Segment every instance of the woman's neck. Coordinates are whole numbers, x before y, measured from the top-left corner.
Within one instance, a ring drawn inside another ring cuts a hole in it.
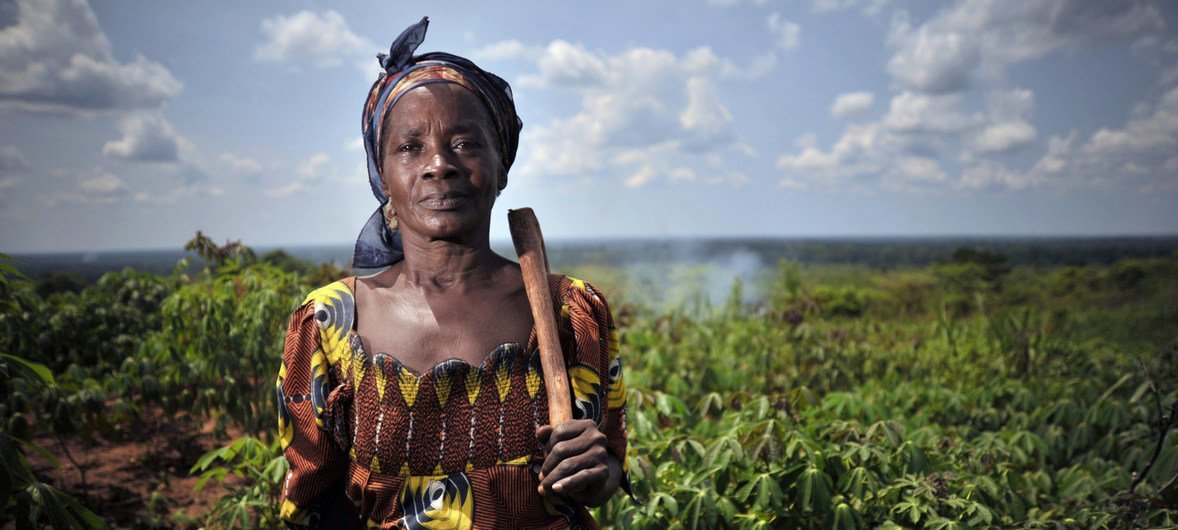
[[[488,239],[475,242],[455,242],[440,240],[427,241],[414,238],[403,238],[404,260],[399,276],[410,285],[419,288],[446,288],[458,285],[477,285],[492,281],[496,272],[500,271],[505,260],[491,250]]]

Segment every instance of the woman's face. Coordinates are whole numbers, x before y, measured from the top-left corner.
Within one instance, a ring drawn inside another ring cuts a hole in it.
[[[491,210],[499,188],[507,182],[494,125],[489,113],[477,96],[461,86],[450,83],[430,83],[410,90],[390,109],[382,135],[383,151],[382,174],[384,190],[396,212],[399,230],[403,236],[420,236],[428,240],[449,239],[467,240],[488,236]]]

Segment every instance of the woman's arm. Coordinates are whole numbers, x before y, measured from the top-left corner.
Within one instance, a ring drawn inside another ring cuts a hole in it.
[[[333,488],[341,489],[340,483],[347,468],[346,456],[336,445],[329,432],[320,427],[313,398],[314,387],[331,385],[325,378],[324,356],[321,348],[320,331],[314,319],[314,303],[302,305],[292,314],[284,347],[282,364],[276,385],[279,419],[279,432],[284,454],[289,466],[282,493],[281,517],[288,526],[299,528],[309,527],[331,503]]]
[[[538,429],[537,436],[546,454],[540,475],[540,493],[546,495],[557,494],[591,506],[603,505],[621,488],[630,493],[625,462],[627,448],[625,422],[625,389],[618,346],[618,336],[607,302],[595,287],[579,280],[571,279],[563,296],[565,313],[574,332],[573,351],[571,356],[570,377],[574,392],[574,405],[581,419],[568,421],[555,427],[545,426]]]

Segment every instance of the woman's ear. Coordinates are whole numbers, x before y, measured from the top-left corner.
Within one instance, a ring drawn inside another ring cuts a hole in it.
[[[498,176],[497,185],[497,195],[503,191],[506,187],[508,183],[508,172],[507,168],[502,168]]]

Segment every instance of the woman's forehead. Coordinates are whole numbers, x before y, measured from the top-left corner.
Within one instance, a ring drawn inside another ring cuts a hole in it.
[[[476,94],[457,84],[445,82],[423,84],[406,92],[389,111],[384,126],[387,132],[396,133],[417,130],[425,126],[440,122],[447,129],[480,129],[486,132],[493,130],[494,126],[489,111]]]

